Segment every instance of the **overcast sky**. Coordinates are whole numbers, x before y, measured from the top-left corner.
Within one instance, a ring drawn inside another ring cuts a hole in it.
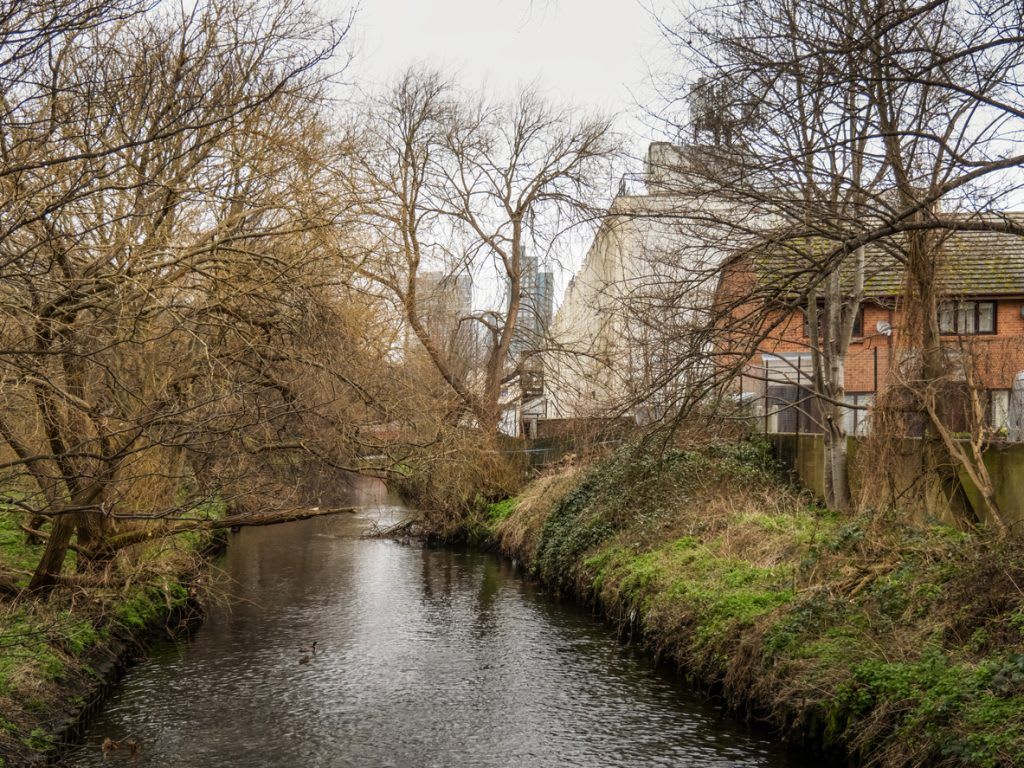
[[[636,114],[635,102],[651,103],[647,66],[658,65],[661,37],[656,24],[645,9],[648,0],[476,0],[361,0],[353,36],[355,57],[351,78],[363,83],[386,82],[414,62],[426,63],[456,73],[464,86],[485,87],[496,93],[511,93],[518,85],[535,82],[552,98],[627,115],[621,125],[636,137],[630,144],[642,150],[653,135]],[[336,8],[349,7],[340,0],[324,0]]]
[[[509,95],[522,85],[535,83],[551,100],[618,114],[619,128],[627,137],[627,148],[634,157],[642,157],[651,139],[663,138],[647,122],[637,104],[653,105],[655,99],[648,68],[660,69],[665,57],[660,31],[646,9],[652,0],[320,0],[335,15],[345,15],[356,1],[359,6],[349,47],[355,58],[344,79],[367,88],[387,83],[413,63],[427,64],[451,73],[465,87],[486,89],[495,96]],[[557,303],[567,282],[583,258],[592,235],[581,229],[568,238],[558,259],[545,263],[555,271]],[[492,290],[479,283],[475,289],[477,303]],[[610,177],[607,192],[610,201],[618,182]],[[670,0],[653,0],[664,5]]]

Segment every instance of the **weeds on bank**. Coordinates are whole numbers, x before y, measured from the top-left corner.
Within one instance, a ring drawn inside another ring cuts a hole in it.
[[[1024,546],[938,526],[910,526],[894,513],[839,517],[782,480],[764,445],[743,443],[649,456],[626,449],[573,477],[548,477],[525,490],[511,515],[501,506],[497,534],[505,551],[526,561],[545,582],[600,604],[607,614],[699,680],[718,686],[731,705],[772,720],[809,740],[839,745],[867,766],[1024,766]]]
[[[38,562],[42,550],[42,546],[27,543],[25,533],[19,526],[19,522],[23,517],[22,513],[9,512],[0,506],[0,571],[13,572],[24,574],[22,582],[27,585],[30,574]]]
[[[150,627],[174,610],[186,606],[190,593],[180,579],[197,568],[201,551],[210,544],[210,533],[199,533],[141,544],[112,563],[113,574],[107,585],[60,589],[41,602],[28,596],[0,601],[0,712],[5,713],[0,725],[0,754],[23,760],[27,753],[47,751],[52,745],[49,722],[77,704],[67,697],[67,689],[90,674],[89,659],[115,638]],[[41,545],[26,543],[24,532],[19,529],[16,514],[0,510],[0,565],[6,571],[24,572],[25,584],[41,553]]]

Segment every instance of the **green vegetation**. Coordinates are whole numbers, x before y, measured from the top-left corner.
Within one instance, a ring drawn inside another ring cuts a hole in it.
[[[184,607],[188,601],[188,589],[179,582],[161,585],[151,584],[136,590],[115,606],[113,614],[114,620],[123,627],[141,629],[151,626],[174,610]]]
[[[421,512],[420,522],[429,537],[442,541],[465,539],[479,542],[489,537],[497,518],[508,512],[500,506],[522,483],[525,467],[521,460],[512,460],[492,443],[481,440],[479,434],[471,430],[460,429],[441,434],[443,451],[436,457],[411,457],[406,461],[407,474],[394,480],[393,486],[410,506]],[[501,439],[497,444],[514,449],[514,443]],[[496,510],[491,507],[492,502],[500,502]]]
[[[42,547],[26,543],[26,533],[19,527],[19,522],[24,521],[24,515],[7,511],[4,506],[0,504],[0,568],[18,573],[21,577],[17,582],[19,586],[27,585],[29,576],[38,562]]]
[[[489,525],[495,526],[503,521],[511,515],[515,510],[518,500],[514,497],[488,505],[487,513],[487,521]]]
[[[719,691],[736,710],[777,723],[792,738],[842,750],[863,764],[883,766],[980,766],[991,768],[1024,764],[1024,546],[940,526],[912,527],[889,513],[840,518],[782,480],[764,444],[748,442],[652,455],[630,447],[583,471],[541,478],[514,500],[489,507],[493,544],[526,563],[546,584],[594,603],[694,679]]]
[[[99,661],[116,657],[135,640],[187,606],[191,598],[188,583],[203,563],[199,554],[209,548],[216,533],[196,532],[166,540],[139,543],[115,565],[131,569],[131,578],[112,579],[110,585],[91,584],[88,590],[62,590],[51,594],[47,600],[15,599],[0,603],[0,751],[0,764],[23,764],[34,754],[51,751],[55,743],[54,729],[62,719],[80,711],[99,678],[91,666]],[[28,544],[14,513],[0,511],[0,568],[7,572],[24,573],[21,586],[27,585],[28,571],[36,563],[42,545]]]

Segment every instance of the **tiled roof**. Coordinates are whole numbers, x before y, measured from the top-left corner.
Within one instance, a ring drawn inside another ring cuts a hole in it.
[[[942,293],[949,296],[970,295],[981,296],[1024,295],[1024,237],[1001,232],[959,230],[947,235],[942,246],[943,259],[939,274]],[[786,293],[800,293],[809,280],[818,273],[815,257],[804,257],[794,249],[788,248],[760,254],[754,260],[762,283],[775,286]],[[865,255],[865,296],[878,298],[894,296],[902,292],[904,269],[899,257],[876,246],[870,246]],[[1003,214],[1003,219],[1024,225],[1024,213]]]

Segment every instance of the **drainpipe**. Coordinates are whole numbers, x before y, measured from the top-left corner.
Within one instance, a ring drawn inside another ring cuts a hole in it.
[[[877,346],[873,346],[873,369],[874,367],[873,376],[873,390],[877,398],[878,388],[878,350]]]
[[[767,392],[768,388],[768,370],[769,370],[767,361],[764,361],[764,378],[763,382],[764,392],[764,432],[767,437],[769,430],[769,413],[768,411],[769,405]]]

